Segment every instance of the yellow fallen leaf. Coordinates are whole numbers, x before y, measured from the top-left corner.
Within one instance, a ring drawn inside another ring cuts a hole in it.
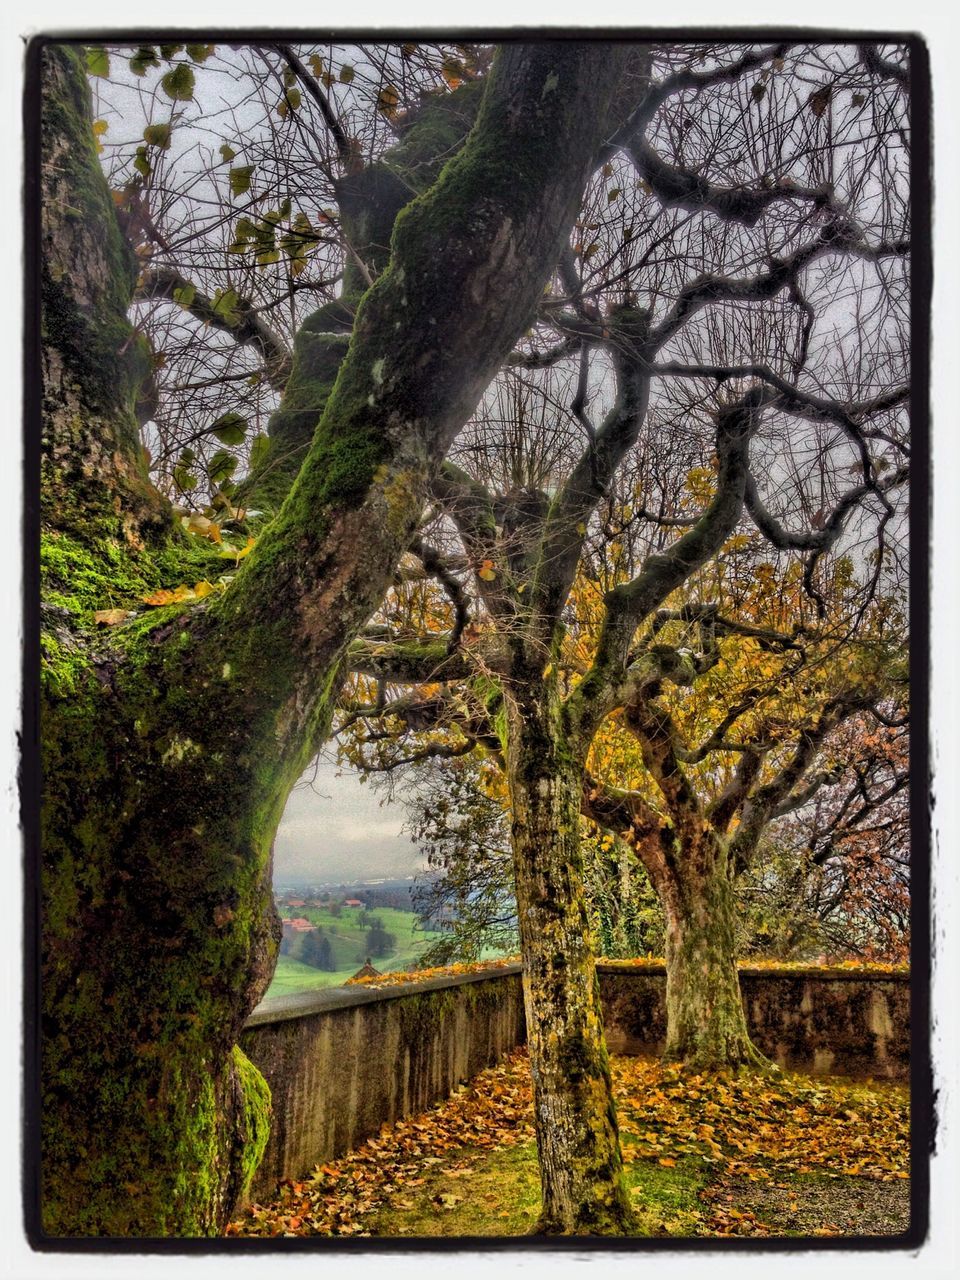
[[[216,544],[220,544],[222,540],[220,528],[218,524],[200,513],[194,512],[183,518],[183,524],[188,532],[208,538]]]
[[[94,612],[94,620],[96,624],[111,626],[116,625],[122,622],[131,615],[130,611],[117,608],[101,610]]]

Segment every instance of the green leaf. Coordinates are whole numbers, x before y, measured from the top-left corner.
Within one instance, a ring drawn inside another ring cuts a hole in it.
[[[225,143],[220,146],[219,151],[222,158],[223,162],[229,162],[233,160],[237,154],[233,148]]]
[[[197,476],[187,471],[185,468],[178,465],[173,472],[173,478],[175,482],[182,491],[188,492],[196,488],[198,484],[198,480]]]
[[[347,85],[353,81],[355,74],[354,68],[350,65],[345,65],[340,69],[339,76],[340,82]]]
[[[89,75],[101,77],[108,77],[110,70],[110,60],[107,51],[99,46],[86,47],[85,54],[86,68]]]
[[[153,46],[141,46],[129,60],[129,66],[132,72],[138,76],[143,77],[146,73],[147,69],[151,67],[159,67],[160,63]]]
[[[237,465],[237,458],[225,450],[218,450],[211,459],[208,465],[208,473],[211,483],[220,484],[231,476]]]
[[[171,59],[183,48],[183,44],[161,44],[159,47],[161,56],[166,59]]]
[[[143,136],[146,143],[165,151],[169,149],[172,135],[172,126],[168,123],[147,125],[143,132]]]
[[[180,455],[179,462],[185,466],[189,466],[196,459],[196,455],[193,449],[189,447],[184,447]]]
[[[240,319],[239,296],[232,288],[225,291],[217,290],[211,301],[212,310],[229,325],[235,325]]]
[[[269,436],[264,433],[258,433],[251,442],[250,451],[250,465],[251,469],[255,469],[262,465],[268,453],[270,442]]]
[[[228,252],[236,254],[245,252],[250,243],[256,236],[256,228],[252,221],[244,216],[237,220],[234,239],[228,248]]]
[[[187,310],[192,304],[196,295],[196,288],[192,283],[188,283],[183,286],[178,288],[173,291],[173,300]]]
[[[149,177],[152,171],[145,146],[139,146],[136,151],[133,167],[145,178]]]
[[[188,55],[194,62],[203,63],[215,50],[215,45],[211,44],[194,44],[186,44],[186,51]]]
[[[232,195],[237,197],[250,190],[252,174],[255,166],[251,165],[232,168],[229,172],[229,182]]]
[[[246,419],[234,412],[228,412],[216,420],[211,426],[210,431],[224,444],[234,446],[242,443],[249,425]]]
[[[192,99],[195,82],[195,75],[193,69],[186,63],[180,63],[162,78],[161,85],[164,91],[172,101],[187,101]]]

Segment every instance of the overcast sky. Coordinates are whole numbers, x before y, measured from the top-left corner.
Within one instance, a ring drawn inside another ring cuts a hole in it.
[[[421,869],[424,862],[413,843],[399,831],[405,818],[402,806],[389,803],[368,784],[360,784],[355,773],[321,760],[315,770],[312,765],[291,793],[275,840],[274,881],[278,884],[336,881],[384,877],[406,877]]]

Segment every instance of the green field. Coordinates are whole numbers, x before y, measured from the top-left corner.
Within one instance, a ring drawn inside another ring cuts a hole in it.
[[[404,970],[415,966],[419,956],[438,934],[417,928],[417,916],[412,912],[384,907],[365,912],[360,908],[342,907],[338,917],[326,909],[313,907],[293,908],[282,907],[282,914],[305,918],[322,928],[332,947],[337,968],[331,971],[320,970],[283,955],[279,955],[276,971],[266,994],[266,998],[297,993],[320,988],[341,985],[361,967],[366,959],[366,928],[359,923],[363,916],[376,918],[396,939],[396,949],[390,955],[372,958],[373,965],[381,971]]]

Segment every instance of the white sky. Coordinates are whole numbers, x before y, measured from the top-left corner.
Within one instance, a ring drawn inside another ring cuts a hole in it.
[[[274,850],[274,883],[280,885],[310,881],[345,881],[378,877],[407,877],[420,869],[424,862],[407,836],[399,833],[405,815],[399,804],[390,804],[368,783],[362,785],[355,771],[342,768],[323,760],[311,767],[291,793],[277,832]]]

